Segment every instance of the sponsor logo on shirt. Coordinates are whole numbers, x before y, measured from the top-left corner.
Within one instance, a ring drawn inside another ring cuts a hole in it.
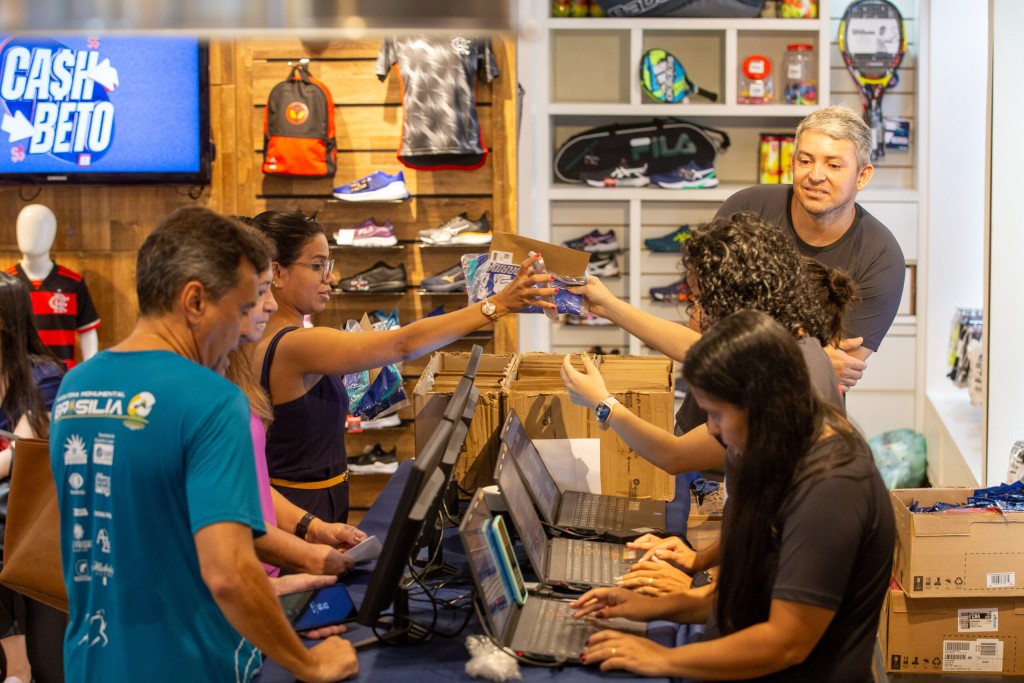
[[[129,401],[128,408],[129,417],[125,423],[126,427],[133,430],[142,430],[148,423],[147,418],[156,402],[154,395],[149,392],[140,392]]]
[[[91,575],[89,572],[89,561],[86,559],[80,559],[75,562],[75,571],[73,579],[74,582],[86,582],[91,581]]]
[[[110,554],[110,542],[108,530],[101,528],[98,532],[96,538],[96,546],[104,553]]]
[[[93,464],[112,466],[113,464],[114,447],[112,442],[106,441],[102,441],[98,437],[94,443],[93,452]]]
[[[73,507],[73,517],[87,517],[89,514],[88,509],[83,507]]]
[[[65,440],[64,447],[64,462],[65,466],[78,465],[82,465],[86,464],[88,455],[85,447],[85,443],[81,437],[76,434],[73,434]]]
[[[68,478],[68,482],[72,490],[70,491],[71,495],[85,495],[83,488],[85,481],[83,475],[77,472],[72,472]]]
[[[86,552],[90,550],[92,546],[92,542],[91,539],[85,538],[85,532],[83,526],[77,523],[73,525],[73,552]]]
[[[97,473],[95,479],[95,493],[101,495],[109,497],[111,494],[111,477],[108,476],[101,473]]]

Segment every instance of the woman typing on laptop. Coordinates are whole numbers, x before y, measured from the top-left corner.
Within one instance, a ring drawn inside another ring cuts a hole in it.
[[[895,529],[887,493],[863,439],[848,422],[813,391],[805,361],[791,333],[762,312],[743,311],[724,318],[689,351],[683,373],[701,409],[707,412],[709,432],[723,441],[735,466],[730,478],[732,495],[723,519],[722,565],[709,586],[652,598],[620,587],[589,590],[575,604],[577,617],[659,619],[708,624],[702,642],[666,649],[644,638],[604,630],[590,637],[581,659],[586,664],[599,664],[602,670],[624,669],[643,675],[702,679],[743,679],[841,681],[872,681],[871,657],[879,613],[890,575]]]

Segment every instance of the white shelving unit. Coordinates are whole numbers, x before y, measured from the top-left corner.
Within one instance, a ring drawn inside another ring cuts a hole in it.
[[[595,229],[614,230],[624,250],[619,260],[624,276],[605,281],[612,291],[638,307],[665,318],[685,322],[681,308],[649,299],[648,289],[679,280],[678,254],[656,254],[642,248],[645,239],[671,233],[678,225],[706,222],[728,196],[757,182],[758,141],[760,132],[790,132],[815,106],[776,104],[763,105],[737,104],[739,66],[750,53],[768,56],[777,75],[788,43],[812,44],[817,62],[818,102],[845,103],[859,110],[860,100],[839,56],[835,37],[847,0],[820,0],[818,19],[550,18],[550,2],[531,0],[520,5],[519,73],[526,89],[519,149],[533,157],[520,159],[520,233],[558,244]],[[615,122],[649,120],[655,117],[678,117],[727,132],[732,146],[715,159],[720,186],[701,190],[666,190],[659,188],[599,188],[553,181],[552,155],[569,136],[586,129]],[[918,366],[915,270],[909,270],[905,307],[875,359],[863,386],[851,393],[851,413],[868,436],[895,427],[915,425]],[[885,95],[884,113],[910,118],[915,125],[911,152],[890,154],[877,168],[875,178],[858,201],[894,231],[912,268],[918,266],[918,244],[923,216],[920,207],[920,159],[916,57],[909,53],[900,72],[901,87]],[[544,317],[521,317],[520,348],[558,352],[582,351],[594,345],[629,353],[647,353],[641,343],[618,329],[549,323]],[[668,105],[650,100],[642,92],[639,67],[644,51],[659,46],[678,57],[695,83],[720,95],[715,103],[693,95],[688,103]],[[916,51],[917,0],[896,0],[910,27],[911,52]],[[775,101],[781,100],[783,83],[775,80]]]

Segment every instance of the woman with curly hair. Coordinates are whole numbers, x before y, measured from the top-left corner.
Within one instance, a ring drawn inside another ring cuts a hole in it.
[[[588,277],[586,285],[575,290],[585,295],[591,310],[615,323],[661,353],[684,363],[691,347],[723,318],[744,308],[766,312],[793,335],[804,358],[814,389],[826,402],[845,414],[835,372],[819,340],[831,337],[796,250],[783,233],[750,213],[741,213],[728,218],[718,218],[695,229],[681,248],[691,307],[689,328],[641,311],[616,297],[596,278]],[[689,392],[675,418],[679,435],[669,433],[614,405],[603,427],[610,427],[636,452],[665,471],[675,474],[725,467],[727,481],[731,470],[724,445],[707,430],[706,415]],[[634,545],[648,551],[644,559],[653,555],[672,560],[686,572],[703,571],[717,563],[717,545],[696,556],[681,540],[642,536]],[[585,374],[575,370],[567,358],[561,372],[572,402],[593,409],[610,395],[597,368],[584,356]],[[624,579],[626,585],[640,585],[652,576],[641,572]],[[644,592],[656,592],[656,587],[647,584]]]
[[[723,318],[691,350],[683,372],[715,435],[725,443],[735,464],[731,481],[732,491],[723,520],[723,560],[715,587],[682,592],[655,600],[621,588],[602,588],[587,592],[574,605],[578,619],[596,613],[597,618],[668,619],[689,624],[709,619],[702,640],[676,648],[665,648],[645,638],[605,630],[590,637],[580,661],[607,669],[624,669],[643,675],[704,680],[738,679],[766,681],[871,682],[873,649],[880,609],[889,582],[896,529],[888,495],[866,443],[856,430],[812,389],[805,359],[789,331],[761,312],[747,310]],[[841,510],[843,514],[821,514],[827,510]]]

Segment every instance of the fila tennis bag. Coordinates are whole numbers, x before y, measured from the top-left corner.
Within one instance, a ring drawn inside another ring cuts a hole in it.
[[[315,178],[334,177],[336,170],[337,145],[335,137],[334,103],[328,88],[321,82],[312,77],[305,62],[291,68],[290,77],[274,86],[268,98],[264,120],[264,143],[262,171],[267,174]]]

